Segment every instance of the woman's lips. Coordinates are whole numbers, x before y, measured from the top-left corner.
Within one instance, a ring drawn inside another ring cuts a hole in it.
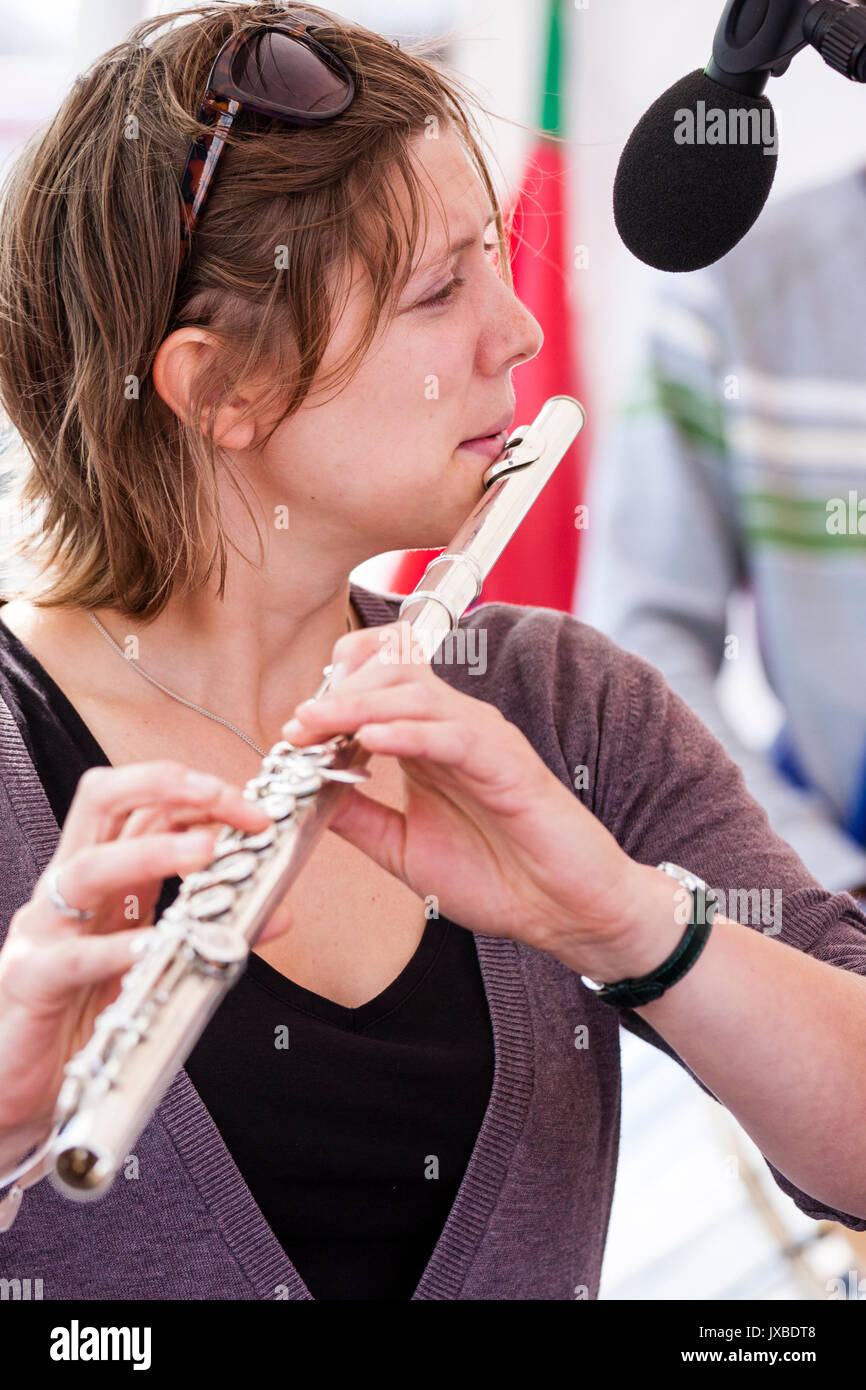
[[[497,435],[481,437],[464,441],[458,446],[458,450],[468,450],[478,454],[492,461],[498,458],[505,448],[508,438],[508,430],[503,430]]]

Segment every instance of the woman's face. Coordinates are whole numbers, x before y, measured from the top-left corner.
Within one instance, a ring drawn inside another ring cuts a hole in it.
[[[318,541],[351,565],[393,549],[446,546],[482,494],[482,477],[491,460],[460,447],[460,442],[515,423],[511,369],[537,355],[543,341],[541,326],[500,279],[495,256],[498,245],[486,192],[455,134],[449,131],[436,139],[418,138],[413,151],[422,176],[437,189],[449,221],[444,228],[435,203],[431,202],[427,244],[415,252],[415,270],[401,298],[395,318],[381,329],[354,378],[331,399],[314,389],[300,410],[277,429],[262,454],[263,477],[275,505],[288,504],[297,539],[312,526]],[[342,360],[358,339],[364,322],[367,293],[357,276],[321,366],[323,376]],[[465,241],[470,244],[449,255],[448,246]]]

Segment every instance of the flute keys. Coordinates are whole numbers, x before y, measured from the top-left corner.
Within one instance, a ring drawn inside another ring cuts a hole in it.
[[[262,775],[280,774],[284,769],[287,761],[303,756],[306,750],[297,748],[293,745],[285,741],[281,741],[273,746],[269,753],[263,760],[261,766]]]
[[[258,859],[255,853],[248,850],[238,849],[234,854],[223,856],[213,867],[206,871],[206,876],[209,884],[230,883],[241,883],[251,877],[258,865]]]
[[[291,816],[296,806],[296,799],[294,795],[285,795],[273,794],[264,797],[261,801],[262,808],[273,821],[280,822]]]
[[[273,795],[279,795],[285,797],[292,796],[295,792],[300,779],[296,776],[283,774],[269,778],[262,791],[262,796]]]
[[[251,851],[257,854],[273,845],[275,840],[275,834],[272,827],[268,827],[263,831],[249,836],[240,830],[234,829],[229,836],[217,843],[215,850],[214,861],[235,855],[240,850]]]
[[[332,756],[335,750],[333,746],[335,739],[328,743],[296,746],[287,741],[282,741],[274,745],[263,765],[271,770],[280,770],[273,765],[278,764],[280,768],[296,764],[301,765],[315,759],[320,761]]]
[[[280,771],[286,758],[295,756],[298,751],[292,743],[282,740],[275,743],[261,765],[266,772]]]
[[[332,760],[335,754],[337,741],[342,737],[338,735],[336,738],[326,743],[315,745],[315,744],[303,746],[300,750],[300,757],[313,758],[320,763],[324,763]]]
[[[270,783],[271,779],[270,775],[256,777],[247,782],[242,791],[242,798],[256,802],[261,795],[265,793]]]
[[[247,943],[235,929],[225,925],[197,922],[192,925],[188,934],[188,943],[205,961],[219,965],[233,964],[243,961],[248,953]]]
[[[183,881],[184,897],[188,899],[220,884],[236,884],[244,882],[252,876],[258,866],[258,857],[253,852],[235,847],[233,853],[224,855],[214,860],[211,866],[191,874]]]
[[[223,884],[210,887],[204,887],[193,895],[185,906],[186,915],[198,921],[205,920],[222,915],[234,905],[235,895],[231,888]]]
[[[243,837],[240,841],[240,847],[258,854],[263,850],[272,846],[275,841],[275,834],[273,828],[269,827],[263,831],[254,835],[250,835]]]
[[[314,764],[307,764],[302,766],[285,769],[282,775],[271,780],[271,791],[284,795],[307,796],[318,790],[321,785],[321,769]]]
[[[355,772],[332,769],[336,749],[333,743],[313,745],[298,749],[286,741],[276,743],[263,761],[261,773],[247,782],[242,793],[244,798],[259,804],[274,822],[285,821],[295,809],[297,800],[311,797],[319,792],[325,780],[352,782],[367,780],[370,772]],[[227,846],[223,853],[229,853]]]
[[[322,769],[321,776],[326,780],[351,784],[363,782],[370,779],[372,774],[369,770],[335,769]]]

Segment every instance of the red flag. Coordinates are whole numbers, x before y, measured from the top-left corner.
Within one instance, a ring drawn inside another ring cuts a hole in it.
[[[532,423],[545,401],[553,395],[568,394],[584,401],[573,348],[573,248],[568,229],[568,173],[562,146],[540,135],[533,143],[517,195],[505,221],[513,225],[511,262],[515,293],[539,322],[545,336],[542,350],[532,361],[516,367],[513,379],[516,398],[515,427]],[[588,456],[587,430],[582,431],[487,578],[479,602],[497,601],[572,611],[578,563],[582,494]],[[563,0],[549,0],[549,32],[540,125],[543,132],[561,135],[561,94],[563,90]],[[389,590],[403,595],[413,591],[437,550],[405,551],[398,561]]]

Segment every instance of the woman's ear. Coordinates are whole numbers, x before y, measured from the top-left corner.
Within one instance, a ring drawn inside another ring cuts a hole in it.
[[[177,329],[165,339],[157,351],[152,370],[152,378],[156,392],[178,418],[189,421],[190,398],[193,382],[200,371],[207,371],[207,360],[216,356],[219,349],[219,339],[204,330],[192,327]],[[224,449],[239,451],[249,448],[256,438],[256,421],[253,414],[248,413],[249,399],[237,394],[230,404],[224,404],[215,409],[213,424],[214,441]],[[214,408],[214,402],[205,397],[200,428],[205,431],[208,415]]]

